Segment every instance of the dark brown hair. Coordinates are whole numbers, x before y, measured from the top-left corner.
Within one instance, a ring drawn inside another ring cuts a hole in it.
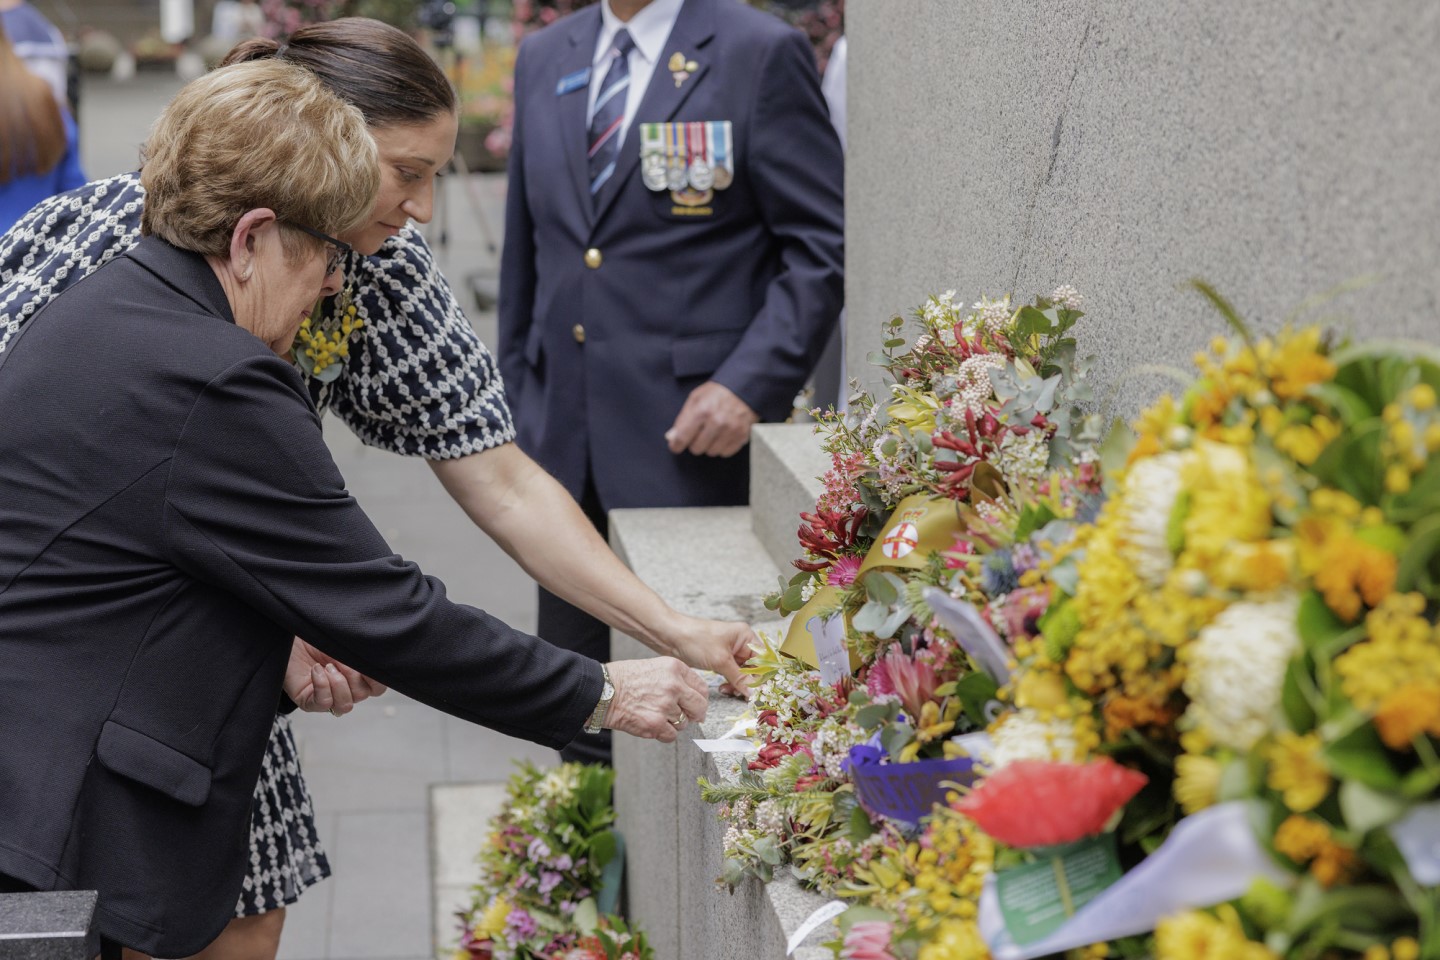
[[[360,109],[371,127],[424,123],[456,110],[456,96],[445,74],[415,40],[401,30],[370,18],[350,17],[304,26],[283,42],[260,38],[239,43],[222,62],[222,66],[275,57],[311,70],[333,93]]]
[[[22,176],[45,173],[53,169],[65,155],[67,136],[59,106],[48,83],[29,71],[14,51],[0,23],[0,185]]]

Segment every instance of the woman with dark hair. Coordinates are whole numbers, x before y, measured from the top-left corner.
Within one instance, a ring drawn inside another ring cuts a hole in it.
[[[85,183],[78,160],[76,125],[57,102],[45,80],[33,74],[15,52],[0,21],[0,232],[6,230],[29,209],[41,200]]]
[[[436,179],[453,153],[458,122],[455,95],[443,72],[407,34],[373,20],[350,18],[303,27],[284,43],[253,39],[234,48],[225,64],[276,57],[303,66],[363,114],[379,149],[382,185],[370,218],[339,238],[354,248],[345,258],[346,290],[322,303],[296,343],[294,358],[319,409],[332,408],[366,444],[426,459],[452,498],[542,586],[655,649],[700,668],[718,671],[736,686],[753,635],[746,625],[697,619],[672,610],[617,559],[578,508],[573,497],[513,444],[514,430],[494,358],[470,327],[423,239],[407,222],[430,220]],[[138,173],[96,182],[37,206],[0,240],[0,350],[47,301],[138,242],[144,194]],[[318,841],[287,718],[278,716],[257,792],[251,838],[252,866],[233,923],[203,956],[262,960],[276,953],[285,907],[330,871]],[[348,673],[348,684],[317,666],[307,646],[297,639],[285,690],[301,708],[342,713],[370,691],[363,678]],[[535,517],[546,517],[547,537],[531,537]]]

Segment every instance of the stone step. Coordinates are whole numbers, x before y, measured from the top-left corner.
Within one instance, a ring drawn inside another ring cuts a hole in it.
[[[810,424],[759,424],[751,429],[751,514],[752,528],[761,546],[776,568],[788,578],[795,572],[790,562],[800,556],[795,532],[800,524],[799,513],[813,511],[823,488],[819,477],[830,468],[830,457],[822,450]]]
[[[696,780],[734,779],[737,754],[703,754],[693,740],[719,738],[747,708],[744,702],[712,693],[706,722],[688,727],[674,745],[617,736],[615,746],[617,817],[627,840],[627,894],[629,915],[642,925],[658,956],[675,960],[731,960],[738,957],[784,958],[787,939],[826,898],[801,889],[787,873],[768,886],[749,880],[731,894],[715,883],[723,864],[723,828],[713,807],[702,802]],[[772,587],[779,570],[758,539],[751,508],[619,510],[610,513],[610,539],[617,554],[673,607],[697,616],[746,621],[766,632],[778,632],[784,625],[759,600]],[[831,954],[817,945],[833,935],[833,925],[825,925],[792,955],[801,960],[822,960]],[[612,654],[618,659],[648,656],[651,652],[636,641],[617,633],[612,637]],[[776,471],[776,487],[784,486],[787,471]],[[785,449],[784,441],[767,449]]]

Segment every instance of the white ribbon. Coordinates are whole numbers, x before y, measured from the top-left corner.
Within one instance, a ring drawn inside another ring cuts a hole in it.
[[[1214,905],[1242,896],[1259,877],[1288,887],[1295,878],[1273,862],[1257,841],[1245,800],[1218,805],[1181,820],[1161,847],[1085,906],[1051,935],[1023,947],[1014,944],[1004,924],[992,876],[987,877],[979,906],[979,926],[995,960],[1024,960],[1153,930],[1160,919],[1187,909]]]

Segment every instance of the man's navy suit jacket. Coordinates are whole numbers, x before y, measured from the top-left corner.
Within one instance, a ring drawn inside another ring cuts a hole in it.
[[[277,705],[292,635],[299,635],[341,661],[455,716],[558,748],[574,737],[601,696],[600,665],[520,633],[480,611],[447,601],[443,586],[394,554],[347,491],[322,438],[318,415],[296,370],[234,321],[222,285],[203,259],[150,237],[52,301],[0,353],[0,726],[0,873],[39,889],[97,889],[99,933],[154,956],[189,956],[215,937],[231,916],[247,866],[249,809]]]
[[[746,502],[748,487],[748,456],[725,459],[670,454],[664,436],[692,389],[711,379],[729,388],[765,420],[784,420],[834,327],[843,299],[843,158],[823,101],[812,50],[802,33],[735,0],[686,0],[620,150],[616,171],[591,204],[587,165],[587,84],[560,83],[591,65],[601,22],[598,5],[580,11],[526,39],[518,55],[499,313],[499,359],[522,447],[579,497],[589,465],[603,507],[722,505]],[[668,191],[652,192],[641,182],[639,129],[644,122],[731,121],[736,164],[733,185],[714,194],[710,216],[677,209]],[[676,52],[698,68],[677,86],[668,65]],[[597,268],[585,262],[591,248],[603,258]]]

